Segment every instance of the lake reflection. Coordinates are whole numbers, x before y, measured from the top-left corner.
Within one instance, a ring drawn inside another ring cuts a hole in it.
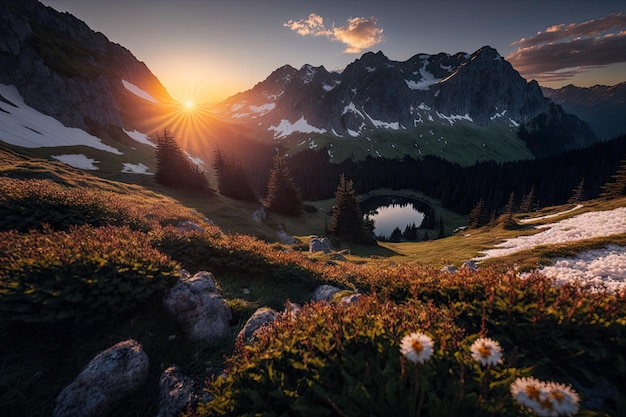
[[[425,218],[425,213],[429,212],[430,207],[426,204],[422,202],[408,198],[389,196],[379,196],[369,198],[360,204],[361,212],[375,222],[374,235],[389,237],[396,227],[403,232],[407,226],[414,225],[419,228],[422,224]]]

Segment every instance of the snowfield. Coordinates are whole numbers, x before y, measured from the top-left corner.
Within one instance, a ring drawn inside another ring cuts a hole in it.
[[[589,284],[599,288],[604,288],[610,291],[626,290],[626,247],[614,245],[610,245],[605,248],[587,251],[580,253],[574,258],[569,259],[563,258],[559,258],[555,260],[552,266],[548,266],[538,270],[547,276],[555,279],[557,285],[570,281],[575,280]]]
[[[16,87],[0,84],[0,96],[6,100],[0,100],[0,140],[9,144],[29,148],[70,146],[83,145],[119,155],[123,154],[119,150],[103,143],[97,138],[78,128],[68,128],[52,117],[43,114],[25,104]]]
[[[537,226],[536,228],[545,230],[537,234],[509,239],[484,252],[484,256],[475,259],[479,260],[503,256],[530,249],[540,245],[550,245],[626,233],[626,206],[612,210],[584,213],[555,223]],[[609,290],[626,289],[626,247],[610,245],[605,248],[581,252],[574,258],[569,259],[561,258],[555,260],[552,266],[544,267],[539,271],[550,277],[554,277],[558,283],[576,280],[595,285],[602,286]],[[539,218],[525,221],[538,220]],[[569,211],[581,208],[577,207]]]
[[[87,170],[98,170],[99,168],[93,164],[100,162],[94,159],[90,158],[83,154],[63,154],[61,155],[51,155],[51,157],[57,160],[73,167],[82,169]]]

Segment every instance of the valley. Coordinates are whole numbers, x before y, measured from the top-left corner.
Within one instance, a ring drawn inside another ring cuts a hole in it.
[[[374,45],[383,40],[375,18],[351,18],[348,25],[326,30],[323,18],[313,13],[307,21],[284,20],[281,29],[320,41],[340,41],[353,48],[336,55],[360,54],[338,70],[305,63],[296,67],[281,62],[254,86],[213,103],[170,94],[150,68],[130,51],[68,12],[60,12],[36,0],[2,0],[0,8],[0,416],[58,417],[303,416],[462,416],[509,417],[541,415],[610,417],[624,415],[626,375],[626,131],[623,118],[625,85],[551,88],[522,75],[519,54],[504,55],[489,44],[468,52],[413,53],[408,59],[396,59],[390,36],[388,56],[349,43],[364,34]],[[276,60],[272,53],[255,50],[255,65]],[[220,35],[204,41],[208,49],[232,41]],[[606,19],[618,28],[626,14],[617,12]],[[623,37],[623,31],[603,37],[603,42]],[[536,37],[556,36],[562,25]],[[233,69],[233,77],[257,68]],[[154,3],[144,16],[164,5]]]

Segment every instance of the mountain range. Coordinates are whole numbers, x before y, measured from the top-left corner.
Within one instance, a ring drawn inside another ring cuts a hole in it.
[[[230,97],[195,119],[199,137],[185,141],[186,150],[198,160],[210,161],[216,146],[241,154],[245,163],[264,153],[271,154],[277,144],[291,154],[306,149],[325,149],[331,162],[370,157],[397,158],[406,155],[419,158],[431,154],[464,165],[486,160],[503,161],[529,159],[587,146],[599,140],[588,125],[600,126],[593,117],[582,120],[564,111],[572,107],[569,93],[543,89],[534,81],[527,81],[493,48],[486,46],[472,53],[440,54],[418,54],[403,62],[392,61],[381,52],[364,54],[340,72],[329,72],[323,67],[305,65],[298,70],[285,64],[251,89]],[[119,156],[107,155],[105,159],[117,159],[117,164],[140,163],[152,168],[155,133],[167,126],[181,108],[145,64],[137,60],[129,50],[108,40],[104,34],[93,31],[82,21],[67,13],[60,13],[34,0],[5,0],[0,6],[0,115],[4,128],[0,128],[0,140],[17,147],[52,148],[75,145],[88,154],[94,148]],[[600,103],[610,102],[614,89],[593,89]],[[80,129],[80,133],[50,129],[51,117],[65,128]],[[78,137],[74,142],[52,140],[55,135],[64,138]],[[84,150],[86,142],[103,144]],[[596,109],[586,102],[576,106]],[[623,97],[623,85],[616,96]]]

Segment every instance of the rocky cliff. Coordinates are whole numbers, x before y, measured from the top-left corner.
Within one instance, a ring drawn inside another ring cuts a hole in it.
[[[556,136],[550,136],[546,145],[551,151],[583,146],[593,143],[596,136],[582,123],[571,129],[572,118],[565,117],[562,108],[552,106],[535,81],[527,81],[493,48],[486,46],[473,53],[439,54],[434,55],[418,54],[404,62],[392,61],[381,52],[367,53],[349,65],[341,73],[329,72],[323,67],[304,66],[298,70],[284,65],[250,90],[231,97],[220,104],[219,111],[226,120],[253,126],[260,131],[270,132],[274,139],[319,136],[339,138],[344,137],[367,138],[381,131],[405,132],[411,141],[436,127],[446,128],[450,138],[450,127],[459,124],[479,138],[486,129],[500,129],[507,140],[516,141],[517,128],[531,122],[535,130],[539,125],[535,119],[542,114],[550,114]],[[558,134],[559,130],[568,132],[568,136]]]
[[[157,112],[160,104],[171,101],[167,92],[145,64],[139,61],[124,47],[110,42],[104,34],[94,32],[82,21],[67,13],[60,13],[34,0],[5,0],[0,5],[0,83],[15,86],[28,105],[44,114],[52,116],[67,126],[80,128],[95,133],[105,131],[120,131],[124,127],[129,128],[146,114]],[[128,89],[132,85],[149,94],[154,100],[147,100]]]

